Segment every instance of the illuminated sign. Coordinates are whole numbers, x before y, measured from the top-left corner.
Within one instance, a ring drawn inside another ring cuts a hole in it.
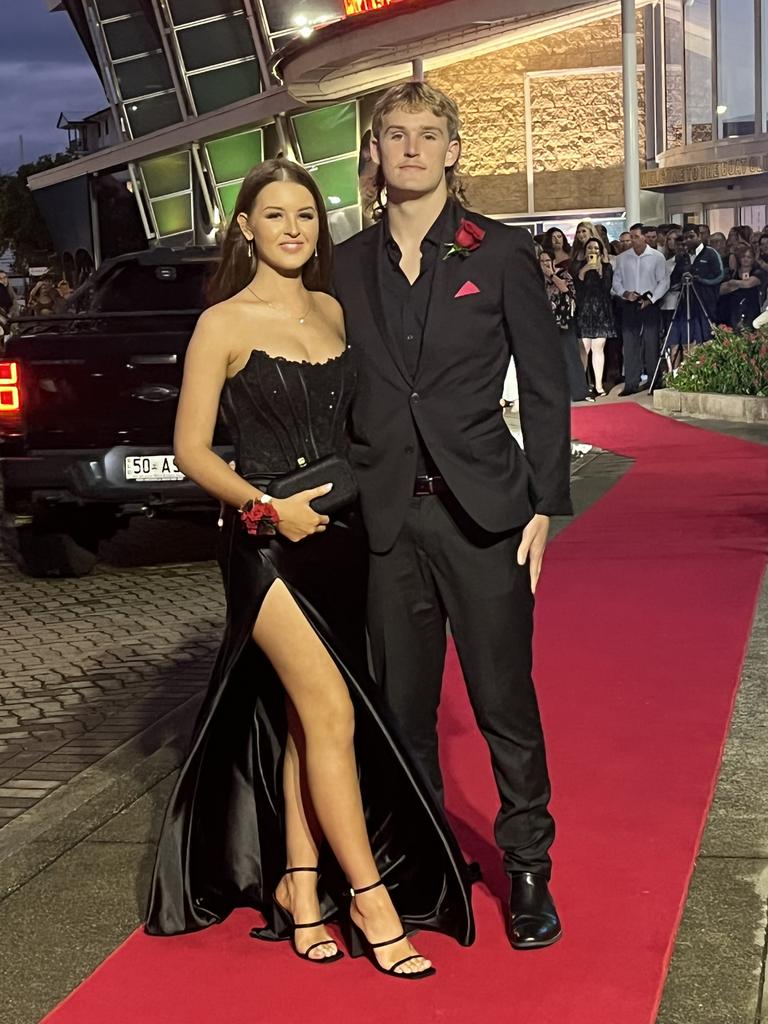
[[[383,9],[394,5],[403,1],[401,0],[344,0],[345,16],[353,16]]]

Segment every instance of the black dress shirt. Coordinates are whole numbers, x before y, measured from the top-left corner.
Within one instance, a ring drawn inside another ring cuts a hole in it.
[[[384,215],[382,241],[379,253],[379,276],[383,309],[386,322],[385,327],[401,348],[405,366],[412,380],[415,379],[422,348],[424,332],[436,263],[444,254],[443,243],[451,241],[453,235],[450,199],[421,242],[421,261],[419,274],[412,285],[399,265],[403,254],[391,233],[387,215]],[[438,475],[439,471],[417,429],[418,444],[417,475]]]

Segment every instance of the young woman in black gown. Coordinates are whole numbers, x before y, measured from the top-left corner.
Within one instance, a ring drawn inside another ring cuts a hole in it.
[[[238,905],[261,910],[267,926],[251,931],[255,938],[292,940],[296,953],[314,962],[332,963],[342,954],[325,923],[339,919],[353,955],[367,954],[377,968],[412,980],[435,972],[403,932],[416,928],[440,930],[469,945],[475,934],[464,861],[439,809],[397,738],[367,674],[364,621],[367,552],[354,506],[324,517],[310,506],[325,487],[270,501],[279,518],[274,537],[249,534],[238,510],[263,498],[275,477],[296,469],[296,455],[311,435],[320,456],[345,452],[345,418],[356,386],[355,354],[346,348],[341,308],[326,292],[332,248],[322,199],[312,177],[296,164],[278,159],[261,164],[244,181],[211,289],[215,304],[201,316],[187,352],[174,448],[179,467],[225,506],[219,557],[227,600],[226,631],[189,752],[168,807],[158,849],[145,928],[150,934],[167,935],[199,929],[219,921]],[[217,415],[222,414],[237,453],[234,470],[210,449]]]

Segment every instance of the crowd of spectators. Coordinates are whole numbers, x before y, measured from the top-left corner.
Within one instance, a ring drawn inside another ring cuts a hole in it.
[[[649,386],[662,356],[665,369],[677,366],[690,346],[710,339],[713,324],[724,324],[736,331],[749,330],[768,302],[768,224],[760,233],[745,225],[734,226],[727,235],[710,231],[706,224],[635,224],[611,241],[604,225],[584,220],[577,225],[572,243],[563,229],[554,226],[536,240],[545,287],[565,346],[572,400],[595,400],[620,383],[624,397]]]

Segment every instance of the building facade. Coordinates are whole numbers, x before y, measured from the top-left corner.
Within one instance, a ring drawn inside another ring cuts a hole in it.
[[[104,84],[112,143],[29,180],[59,248],[79,274],[109,256],[154,245],[212,244],[230,214],[242,179],[252,165],[281,153],[302,162],[318,181],[337,240],[359,229],[365,221],[361,192],[367,170],[366,145],[374,101],[386,86],[417,74],[456,97],[462,110],[463,166],[470,203],[481,212],[542,231],[553,222],[570,228],[584,215],[605,222],[613,236],[624,227],[621,29],[619,0],[194,0],[48,0],[55,16],[70,16]],[[768,0],[636,0],[643,216],[650,220],[677,219],[764,225],[768,200],[768,74]]]

